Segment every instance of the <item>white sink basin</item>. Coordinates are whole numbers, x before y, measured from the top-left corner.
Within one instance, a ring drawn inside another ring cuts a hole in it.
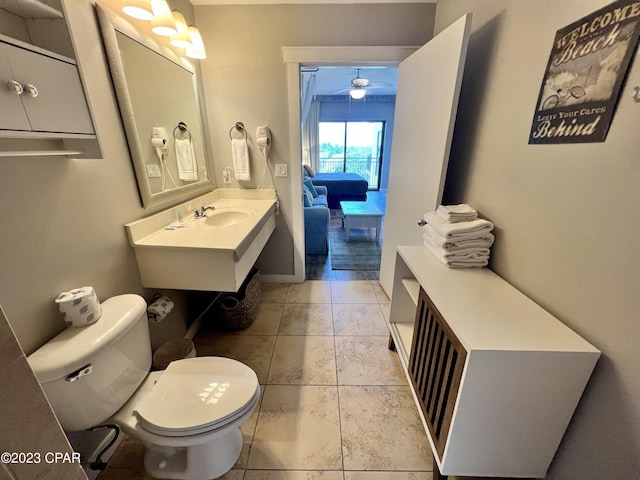
[[[149,288],[235,292],[239,289],[246,276],[253,266],[275,228],[275,199],[267,190],[249,191],[238,189],[219,189],[154,215],[125,225],[135,253],[143,286]],[[216,207],[205,212],[206,218],[194,218],[193,214],[185,216],[184,227],[175,228],[177,211],[190,212],[203,205]]]
[[[220,208],[206,214],[207,218],[203,221],[207,225],[217,227],[224,227],[234,225],[248,221],[256,214],[250,210],[231,208]]]

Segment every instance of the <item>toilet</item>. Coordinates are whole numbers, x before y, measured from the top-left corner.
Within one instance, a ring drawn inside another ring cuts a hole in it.
[[[221,357],[197,357],[174,361],[163,371],[149,372],[152,358],[145,300],[138,295],[128,294],[110,298],[102,303],[102,316],[96,323],[82,328],[68,328],[28,357],[28,361],[42,386],[64,431],[78,431],[104,424],[115,423],[127,434],[140,440],[146,448],[144,466],[149,475],[158,478],[197,480],[218,478],[231,469],[241,453],[243,442],[240,426],[253,412],[260,398],[260,387],[255,372],[241,362]]]

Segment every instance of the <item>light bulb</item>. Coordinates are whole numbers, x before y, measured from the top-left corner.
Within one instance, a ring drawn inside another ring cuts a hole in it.
[[[206,54],[202,38],[198,29],[194,26],[189,26],[188,29],[190,34],[192,46],[184,51],[188,57],[196,59],[206,59]]]
[[[151,21],[151,28],[154,33],[161,36],[171,36],[176,35],[178,31],[170,9],[166,1],[167,0],[151,0],[151,4],[154,16],[154,17]]]
[[[153,19],[153,12],[151,7],[150,0],[122,0],[121,7],[123,12],[129,16],[137,19],[144,20],[149,20]]]
[[[191,37],[184,17],[181,12],[175,10],[171,12],[178,31],[177,35],[171,37],[170,42],[174,47],[186,49],[192,47]]]
[[[359,88],[352,88],[349,93],[351,97],[352,98],[357,100],[360,99],[364,98],[366,94],[366,90],[361,87],[357,87]]]

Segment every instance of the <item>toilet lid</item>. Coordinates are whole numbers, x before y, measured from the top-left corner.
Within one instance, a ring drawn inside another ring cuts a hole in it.
[[[172,362],[136,409],[136,414],[142,427],[153,433],[172,436],[191,435],[208,431],[226,424],[241,416],[254,405],[260,390],[256,374],[247,366],[235,360],[221,357],[198,357]]]

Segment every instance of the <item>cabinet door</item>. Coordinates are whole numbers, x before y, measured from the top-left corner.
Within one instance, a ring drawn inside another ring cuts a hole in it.
[[[15,80],[24,85],[31,84],[38,90],[37,96],[33,97],[26,91],[20,96],[30,124],[33,131],[85,134],[93,134],[94,132],[90,115],[77,69],[74,65],[10,45],[6,44],[3,47]]]
[[[23,107],[20,95],[16,93],[9,85],[10,81],[14,80],[9,64],[1,44],[0,46],[0,129],[15,130],[30,130],[30,125]]]
[[[467,353],[462,345],[424,290],[420,288],[419,297],[415,320],[414,332],[408,370],[434,445],[438,456],[442,460],[453,416],[454,406],[457,398]]]

